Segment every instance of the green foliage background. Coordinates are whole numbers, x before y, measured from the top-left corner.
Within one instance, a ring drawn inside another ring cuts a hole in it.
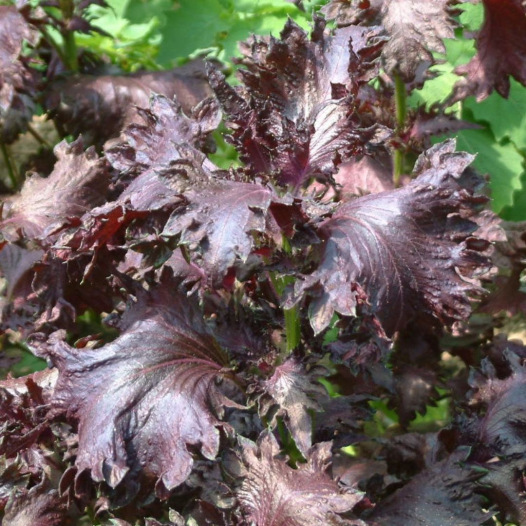
[[[89,13],[93,23],[109,34],[75,34],[77,46],[86,49],[112,63],[121,71],[132,72],[143,69],[158,70],[180,65],[197,56],[213,57],[223,62],[230,81],[235,82],[233,57],[239,56],[238,43],[253,34],[278,36],[289,17],[306,30],[311,26],[312,12],[324,5],[327,0],[305,0],[301,11],[294,3],[280,0],[108,0],[109,7],[92,6]],[[470,61],[476,51],[472,34],[482,25],[483,5],[466,3],[461,5],[456,39],[446,40],[446,55],[437,55],[437,64],[432,67],[433,78],[425,82],[424,86],[409,95],[409,108],[446,106],[448,112],[461,119],[477,125],[477,129],[465,129],[456,134],[457,148],[477,155],[474,165],[481,173],[488,175],[493,210],[506,220],[526,221],[526,88],[512,79],[509,99],[504,99],[496,92],[480,103],[472,97],[448,106],[448,100],[459,77],[455,74],[455,68]],[[22,343],[2,342],[6,364],[13,359],[10,371],[16,377],[44,368],[46,364],[27,351]],[[431,421],[442,427],[448,418],[449,400],[445,394],[435,407],[429,407],[425,415],[417,416],[411,428],[416,431],[421,426],[428,428]],[[375,406],[377,413],[369,431],[372,436],[384,434],[390,425],[397,425],[397,414],[380,401]],[[212,160],[222,168],[238,162],[235,151],[216,133],[218,148]],[[80,336],[99,331],[102,325],[94,313],[86,312],[79,318]],[[327,382],[329,393],[332,386]]]
[[[311,23],[311,13],[325,4],[326,0],[309,0],[303,3],[303,12],[294,3],[280,0],[108,0],[109,8],[93,6],[90,13],[95,24],[113,36],[76,34],[77,44],[109,60],[125,71],[135,71],[139,69],[162,69],[182,64],[192,58],[203,55],[220,59],[231,73],[236,69],[231,57],[239,56],[238,43],[253,34],[278,36],[288,17],[307,30]],[[496,93],[479,103],[472,97],[448,107],[448,111],[464,120],[479,125],[479,129],[464,130],[457,133],[458,149],[478,155],[473,165],[481,172],[489,175],[493,210],[508,220],[526,220],[526,173],[524,164],[526,152],[526,88],[512,79],[509,98],[505,99]],[[483,5],[466,3],[461,6],[463,11],[459,18],[460,25],[455,38],[446,41],[447,53],[443,56],[437,55],[437,64],[431,68],[434,77],[409,96],[409,107],[445,105],[458,78],[453,69],[468,62],[476,53],[472,32],[479,28],[483,19]],[[213,160],[221,166],[227,166],[236,160],[235,153],[222,142]]]

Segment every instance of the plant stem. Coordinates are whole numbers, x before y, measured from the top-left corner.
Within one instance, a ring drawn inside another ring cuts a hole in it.
[[[301,335],[299,314],[297,306],[295,306],[289,309],[284,309],[286,343],[286,350],[291,353],[299,344]],[[286,254],[290,255],[292,251],[289,240],[284,235],[282,239],[283,248]],[[294,282],[294,277],[290,276],[286,276],[282,279],[285,286],[295,283]]]
[[[73,32],[68,31],[63,35],[64,39],[64,48],[67,65],[68,69],[73,72],[78,72],[79,66],[78,64],[77,51],[75,40]]]
[[[295,306],[290,309],[284,309],[285,324],[286,338],[286,348],[288,352],[292,352],[300,343],[300,323],[297,306]]]
[[[52,148],[52,145],[44,138],[30,125],[28,125],[28,132],[42,145],[48,148]]]
[[[7,169],[9,178],[13,189],[17,190],[18,184],[18,178],[7,147],[4,143],[0,143],[0,149],[2,153]]]
[[[79,68],[78,62],[77,51],[74,32],[64,28],[62,32],[64,43],[64,55],[67,68],[73,72],[77,72]],[[68,21],[72,19],[74,12],[74,7],[73,0],[60,0],[60,7],[63,16],[63,20],[66,25]]]
[[[288,353],[292,352],[300,343],[301,335],[301,328],[298,308],[295,306],[289,309],[283,309],[285,324],[285,346]],[[293,284],[296,279],[292,276],[278,276],[272,271],[269,276],[278,296],[282,297],[287,286]],[[282,236],[282,245],[285,253],[290,255],[292,251],[289,241],[285,236]]]
[[[406,96],[407,98],[405,83],[398,73],[394,73],[395,91],[395,100],[396,114],[397,132],[400,132],[405,126],[407,110],[406,103]],[[401,176],[404,170],[404,152],[400,149],[396,149],[394,153],[393,165],[393,180],[395,187],[399,187]]]
[[[44,25],[39,29],[46,40],[53,48],[57,53],[62,62],[65,64],[67,63],[66,56],[65,58],[64,52],[61,47],[52,36]]]

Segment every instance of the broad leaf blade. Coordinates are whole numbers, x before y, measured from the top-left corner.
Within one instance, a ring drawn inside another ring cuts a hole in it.
[[[240,62],[246,67],[238,72],[246,88],[231,89],[218,72],[211,72],[210,81],[227,115],[227,125],[233,130],[232,140],[251,173],[255,175],[271,175],[282,185],[299,186],[312,177],[327,178],[336,170],[337,164],[362,151],[366,140],[372,136],[372,130],[363,130],[353,114],[354,106],[352,96],[360,85],[368,81],[376,66],[377,45],[370,42],[378,34],[374,28],[343,28],[331,36],[325,32],[325,23],[319,18],[315,18],[313,34],[310,39],[304,31],[291,21],[286,25],[279,40],[272,38],[249,40],[242,48],[245,57]]]
[[[66,344],[57,334],[41,349],[58,367],[60,373],[53,400],[55,412],[65,412],[79,423],[79,445],[76,463],[79,473],[90,469],[93,480],[105,481],[113,488],[123,482],[132,496],[138,488],[138,480],[150,479],[157,480],[157,492],[162,496],[185,481],[191,471],[193,462],[192,448],[196,447],[206,458],[215,458],[219,445],[218,421],[210,407],[218,407],[220,398],[214,383],[227,359],[208,332],[196,303],[168,285],[164,285],[148,293],[140,293],[138,302],[127,311],[122,322],[123,333],[113,342],[97,349],[75,349]]]
[[[214,286],[220,286],[224,277],[237,260],[245,261],[255,246],[254,233],[266,230],[268,208],[274,195],[270,189],[258,184],[246,183],[234,181],[224,181],[201,186],[184,195],[189,205],[185,208],[176,210],[169,219],[163,232],[163,236],[178,236],[181,243],[188,244],[192,250],[192,259],[206,272]]]
[[[489,243],[473,238],[477,225],[466,218],[476,213],[478,203],[484,202],[486,198],[474,196],[462,186],[458,179],[472,159],[469,154],[454,153],[454,141],[449,141],[433,148],[421,157],[419,164],[426,169],[415,180],[403,188],[358,198],[344,203],[333,216],[320,224],[319,235],[324,241],[317,269],[296,286],[297,295],[307,291],[313,298],[310,306],[311,324],[318,333],[329,324],[334,311],[347,316],[354,316],[362,289],[387,334],[392,334],[416,318],[432,323],[439,321],[446,324],[467,317],[471,309],[470,298],[481,290],[476,284],[462,277],[459,272],[469,276],[486,267],[486,260],[477,252],[487,248]]]
[[[288,466],[284,460],[278,458],[279,447],[272,435],[268,432],[262,436],[257,447],[247,442],[243,447],[242,458],[246,468],[244,481],[237,494],[241,508],[248,523],[261,526],[334,526],[341,524],[338,514],[348,511],[361,500],[362,496],[359,492],[346,492],[326,473],[330,457],[330,443],[319,443],[309,451],[307,464],[301,465],[295,470]]]
[[[84,151],[83,142],[80,138],[69,145],[65,140],[56,146],[54,152],[58,159],[51,174],[46,179],[35,174],[26,180],[19,194],[8,201],[6,218],[2,222],[2,226],[12,239],[16,239],[21,231],[28,238],[41,238],[45,244],[50,242],[48,236],[79,217],[92,208],[105,202],[106,194],[110,181],[106,161],[98,156],[93,147]]]

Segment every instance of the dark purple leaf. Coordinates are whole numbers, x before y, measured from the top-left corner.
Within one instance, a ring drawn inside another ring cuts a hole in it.
[[[63,127],[64,131],[75,136],[82,133],[87,143],[102,146],[106,140],[118,136],[124,127],[138,120],[137,108],[149,108],[149,98],[155,93],[161,94],[170,99],[176,97],[185,112],[189,113],[194,106],[212,94],[204,72],[204,65],[202,61],[196,61],[170,71],[150,72],[142,72],[124,76],[116,76],[106,75],[102,76],[78,75],[69,79],[58,81],[51,86],[45,99],[45,106],[55,120]]]
[[[227,115],[227,125],[233,130],[232,141],[252,174],[271,175],[282,185],[299,186],[312,177],[327,178],[335,171],[337,164],[362,151],[366,140],[372,136],[372,130],[365,131],[359,128],[359,122],[353,114],[354,106],[351,94],[356,92],[357,86],[368,81],[375,68],[374,59],[378,46],[367,44],[377,33],[374,29],[353,27],[340,30],[331,36],[325,32],[325,24],[322,19],[316,18],[311,40],[292,20],[288,22],[279,39],[253,39],[241,47],[244,57],[240,62],[246,67],[239,72],[244,88],[235,89],[227,85],[222,75],[215,71],[211,72],[210,81]]]
[[[314,427],[313,434],[315,442],[333,440],[335,447],[342,447],[347,446],[357,441],[363,437],[363,425],[366,420],[370,419],[372,415],[372,409],[367,405],[371,398],[367,396],[359,395],[352,395],[350,396],[340,396],[323,400],[321,404],[322,412],[316,414],[314,418]]]
[[[487,360],[483,362],[486,378],[479,373],[475,375],[471,382],[474,389],[470,404],[471,406],[478,405],[484,408],[484,416],[479,423],[478,439],[490,453],[506,456],[518,453],[524,454],[526,450],[526,407],[524,393],[526,386],[526,369],[521,363],[520,357],[510,350],[504,350],[504,357],[511,370],[511,374],[505,378],[498,378],[495,369]]]
[[[526,295],[521,289],[522,287],[520,277],[526,265],[526,224],[522,222],[500,222],[497,228],[490,220],[485,229],[495,242],[495,249],[492,255],[493,262],[499,269],[499,274],[495,277],[491,293],[481,307],[480,311],[491,314],[496,314],[503,311],[513,315],[526,311]]]
[[[423,2],[412,0],[390,0],[383,2],[381,11],[382,23],[390,37],[382,52],[386,70],[390,73],[398,72],[406,82],[412,82],[422,64],[429,65],[433,63],[432,51],[445,52],[443,38],[454,38],[454,22],[448,10],[449,0],[435,0]]]
[[[205,271],[214,286],[220,286],[228,271],[237,260],[245,261],[255,246],[253,233],[266,231],[268,209],[273,198],[278,199],[270,189],[259,184],[255,184],[232,181],[219,181],[195,187],[184,196],[188,203],[186,207],[175,211],[168,221],[163,232],[163,236],[179,236],[180,243],[188,245],[193,261]]]
[[[331,19],[335,19],[338,26],[346,26],[350,24],[381,24],[389,37],[382,52],[386,71],[391,74],[398,72],[406,82],[410,82],[420,75],[422,66],[429,66],[434,62],[432,52],[445,52],[443,38],[454,38],[454,24],[449,8],[450,0],[435,0],[423,2],[412,0],[387,0],[383,2],[378,0],[362,0],[358,1],[350,0],[333,0],[321,10]]]
[[[13,142],[17,137],[19,133],[25,131],[34,111],[37,79],[37,72],[29,67],[26,60],[22,55],[24,41],[28,41],[34,44],[38,38],[34,27],[30,26],[14,6],[0,6],[0,141],[4,144]]]
[[[296,284],[296,298],[307,291],[312,297],[310,308],[311,324],[317,333],[329,325],[334,311],[346,316],[355,316],[360,289],[366,292],[368,302],[388,335],[404,327],[413,319],[450,324],[455,320],[466,318],[471,310],[470,299],[482,289],[469,278],[487,267],[487,260],[479,252],[487,248],[488,242],[476,239],[473,234],[478,226],[466,217],[475,215],[478,204],[486,201],[484,197],[474,195],[463,187],[459,178],[473,157],[464,153],[454,153],[455,141],[448,141],[434,147],[421,156],[416,169],[420,175],[408,185],[400,189],[358,198],[343,203],[333,216],[322,223],[318,232],[324,241],[319,264],[314,272]]]
[[[345,201],[349,200],[353,197],[371,193],[377,193],[388,190],[394,189],[392,173],[391,158],[391,154],[385,151],[376,157],[364,156],[359,159],[354,159],[340,165],[333,177],[336,187],[336,191],[329,191],[323,195],[323,201],[327,202],[336,195],[339,200]],[[310,188],[324,190],[326,186],[319,183],[314,183]]]
[[[374,23],[379,23],[379,14],[382,8],[383,0],[330,0],[328,4],[321,9],[322,12],[328,19],[335,20],[338,26],[345,26],[363,23],[367,25]]]
[[[0,250],[0,269],[3,276],[7,282],[7,286],[4,293],[8,302],[16,295],[21,296],[27,295],[28,287],[32,278],[28,276],[29,271],[34,267],[36,263],[42,259],[44,252],[38,249],[34,250],[25,249],[15,244],[6,244]],[[17,291],[23,290],[22,295]]]
[[[482,475],[481,471],[476,471],[462,465],[468,454],[466,449],[461,448],[448,458],[435,464],[414,477],[409,483],[379,504],[375,509],[371,517],[371,522],[376,526],[415,526],[421,524],[428,526],[480,526],[486,522],[492,513],[482,511],[485,506],[484,499],[476,492],[478,488],[476,482]]]
[[[440,358],[441,354],[438,335],[409,324],[406,329],[399,333],[396,343],[396,348],[391,358],[394,381],[395,398],[390,401],[396,408],[400,423],[404,428],[408,426],[411,420],[415,418],[416,413],[424,414],[428,405],[438,398],[437,390],[440,372]]]
[[[221,375],[221,369],[226,363],[226,357],[208,331],[194,299],[185,296],[166,283],[151,292],[140,292],[138,300],[125,314],[121,324],[122,334],[111,343],[96,349],[76,349],[68,346],[57,333],[40,350],[56,364],[60,372],[52,404],[56,414],[64,413],[78,422],[79,442],[76,464],[80,475],[84,470],[90,470],[94,481],[106,481],[113,489],[123,481],[132,495],[137,489],[137,478],[157,480],[157,492],[162,496],[185,481],[192,469],[194,448],[211,460],[217,455],[219,444],[219,421],[213,413],[211,407],[219,408],[222,399],[214,383]]]
[[[172,162],[184,158],[186,152],[177,150],[177,145],[185,145],[194,146],[199,149],[204,143],[208,134],[217,128],[221,119],[221,114],[215,99],[210,98],[203,101],[186,116],[177,100],[170,100],[166,96],[154,94],[149,101],[149,109],[137,109],[141,122],[133,123],[124,129],[121,137],[112,141],[106,145],[106,155],[113,167],[122,172],[141,172],[147,169],[166,167]]]
[[[150,109],[137,109],[137,118],[141,121],[127,126],[120,138],[110,141],[106,145],[106,155],[115,170],[122,172],[121,177],[124,181],[131,176],[133,177],[117,200],[124,205],[129,204],[134,210],[147,210],[160,209],[179,200],[178,195],[192,181],[203,179],[207,180],[217,168],[198,149],[203,147],[208,134],[218,126],[221,116],[216,99],[207,99],[195,107],[189,118],[184,114],[179,104],[160,95],[154,95],[150,101]]]
[[[8,328],[21,331],[24,336],[36,331],[53,330],[60,328],[70,328],[76,314],[74,306],[65,298],[67,285],[66,268],[62,261],[44,254],[40,251],[31,251],[21,248],[16,245],[7,245],[0,253],[0,267],[4,275],[8,280],[8,286],[3,307],[1,326],[4,330]]]
[[[453,116],[433,112],[435,111],[426,112],[420,109],[413,119],[409,133],[410,139],[426,144],[430,137],[441,135],[456,133],[461,130],[466,129],[480,129],[483,127],[478,124],[460,120]]]
[[[296,470],[289,467],[284,460],[278,458],[279,447],[271,433],[265,433],[259,441],[258,447],[248,441],[243,445],[242,458],[246,469],[242,485],[237,494],[241,509],[248,524],[256,524],[260,526],[325,526],[341,524],[338,514],[351,510],[363,497],[360,493],[342,489],[326,472],[331,454],[329,442],[316,444],[307,455],[307,464],[301,464]]]
[[[17,489],[11,496],[6,506],[3,518],[3,524],[11,526],[26,526],[30,525],[47,526],[62,526],[70,522],[71,518],[68,516],[67,497],[60,497],[57,490],[53,488],[46,480],[30,489]]]
[[[22,233],[27,237],[36,239],[40,238],[44,244],[50,243],[47,237],[81,216],[92,208],[105,202],[109,181],[109,176],[105,159],[99,158],[93,148],[84,151],[83,142],[80,138],[70,144],[64,141],[55,147],[55,154],[58,159],[53,171],[46,179],[36,174],[27,179],[20,193],[6,203],[5,218],[2,222],[2,229],[15,239]]]
[[[312,421],[310,412],[321,410],[320,402],[327,398],[326,392],[322,385],[316,382],[317,377],[327,374],[323,368],[315,367],[308,371],[300,361],[294,358],[290,358],[282,364],[276,367],[271,377],[261,383],[260,388],[263,392],[258,397],[259,408],[262,416],[267,415],[272,412],[273,405],[278,407],[277,411],[273,412],[273,417],[270,423],[275,425],[275,417],[282,416],[300,452],[305,456],[312,445]]]
[[[0,454],[10,458],[14,457],[35,444],[42,433],[49,429],[49,423],[46,418],[46,407],[52,394],[57,377],[57,370],[46,370],[18,379],[10,378],[0,382]]]
[[[467,64],[457,68],[457,73],[465,75],[465,79],[458,82],[454,91],[454,100],[462,100],[473,94],[479,102],[487,97],[495,88],[503,97],[508,98],[510,86],[509,77],[513,76],[519,82],[526,86],[526,8],[523,0],[483,0],[485,11],[484,23],[476,39],[477,53],[473,59]]]

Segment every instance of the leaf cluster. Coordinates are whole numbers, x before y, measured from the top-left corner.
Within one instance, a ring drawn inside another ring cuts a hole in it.
[[[483,104],[504,111],[525,86],[526,9],[520,0],[482,0],[477,33],[470,34],[477,7],[463,2],[398,0],[362,2],[331,0],[318,11],[307,2],[206,0],[207,15],[192,3],[157,2],[166,27],[182,28],[161,41],[159,62],[188,56],[194,49],[215,48],[206,61],[199,57],[170,70],[132,72],[127,59],[140,56],[153,61],[152,25],[131,54],[106,53],[106,2],[62,0],[58,2],[21,2],[0,7],[0,136],[7,174],[1,213],[0,271],[3,279],[0,368],[13,370],[13,351],[20,348],[37,363],[34,372],[0,380],[0,516],[4,525],[44,524],[302,526],[490,525],[496,521],[524,523],[526,346],[505,336],[524,317],[525,224],[501,220],[496,211],[513,220],[517,173],[484,175],[484,164],[462,148],[472,134],[518,157],[507,168],[520,171],[520,136],[496,118],[483,130],[461,119],[470,113],[483,122]],[[27,129],[42,144],[21,170],[9,152]],[[465,65],[440,62],[440,57],[474,37],[472,59]],[[38,106],[56,130],[43,138],[33,127]],[[258,33],[242,41],[232,64],[220,61],[249,30]],[[128,19],[135,24],[144,21],[144,6],[132,2]],[[450,81],[447,97],[438,97],[431,87]],[[279,24],[280,37],[264,34]]]

